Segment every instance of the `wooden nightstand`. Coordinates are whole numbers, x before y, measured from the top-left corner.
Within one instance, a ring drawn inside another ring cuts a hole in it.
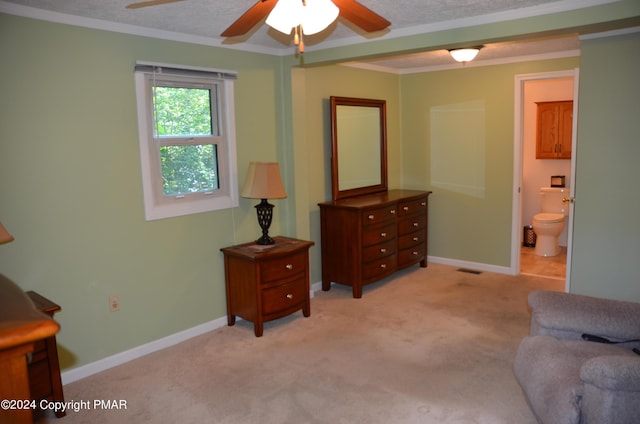
[[[254,332],[257,338],[263,335],[263,322],[283,317],[301,309],[305,317],[310,316],[310,297],[308,252],[313,242],[284,237],[274,237],[276,244],[265,246],[257,245],[253,242],[221,249],[224,254],[228,325],[234,326],[236,315],[254,323]]]
[[[51,401],[57,401],[64,402],[57,348],[56,338],[55,335],[48,338],[34,342],[34,349],[28,366],[29,382],[31,398],[38,401],[45,399]],[[52,317],[57,312],[62,308],[48,299],[33,291],[26,291],[27,294],[35,305],[36,309]],[[56,417],[62,417],[67,414],[61,411],[56,413]]]

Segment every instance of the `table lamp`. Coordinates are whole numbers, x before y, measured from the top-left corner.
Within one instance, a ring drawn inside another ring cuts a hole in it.
[[[274,205],[267,202],[267,199],[278,199],[287,197],[282,181],[278,163],[272,162],[251,162],[249,165],[248,175],[240,195],[245,198],[257,199],[261,199],[261,202],[255,206],[258,218],[258,222],[262,230],[262,236],[256,240],[256,244],[261,245],[270,245],[276,243],[268,234],[268,230],[271,225]]]

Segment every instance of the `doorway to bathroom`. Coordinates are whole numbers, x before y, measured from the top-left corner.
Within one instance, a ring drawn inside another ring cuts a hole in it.
[[[575,168],[575,153],[564,159],[536,159],[536,138],[537,104],[545,102],[573,101],[573,113],[571,151],[575,152],[577,112],[577,95],[578,69],[567,71],[520,75],[516,76],[515,104],[514,169],[514,183],[512,245],[512,270],[514,274],[528,274],[563,280],[568,291],[571,265],[570,257],[573,221],[573,204],[567,201],[568,213],[564,228],[558,238],[560,254],[553,256],[540,256],[535,254],[535,249],[531,244],[531,233],[524,228],[531,225],[535,214],[540,213],[540,188],[552,186],[551,176],[563,176],[569,199],[573,199]]]

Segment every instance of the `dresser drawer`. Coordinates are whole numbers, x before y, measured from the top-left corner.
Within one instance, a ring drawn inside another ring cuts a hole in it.
[[[425,217],[420,215],[415,215],[417,216],[402,218],[398,223],[398,233],[401,235],[412,233],[421,230],[425,230],[426,226],[426,221]]]
[[[398,268],[406,267],[414,264],[420,261],[425,258],[426,252],[425,245],[423,244],[408,249],[400,250],[398,253]]]
[[[389,240],[389,241],[379,244],[363,248],[362,259],[364,263],[369,262],[380,259],[395,253],[396,251],[396,240]]]
[[[299,278],[287,283],[262,290],[263,314],[266,316],[277,313],[286,311],[291,308],[299,308],[305,301],[307,295],[306,290],[305,278]]]
[[[426,241],[427,235],[425,231],[420,230],[418,231],[398,236],[398,250],[402,250],[418,245],[424,244]]]
[[[34,363],[38,362],[47,357],[46,344],[45,340],[43,339],[36,341],[34,344],[33,351],[31,354],[31,358],[30,362]]]
[[[427,214],[427,197],[419,199],[410,201],[403,201],[399,202],[398,207],[398,217],[406,216],[421,213]]]
[[[264,262],[261,266],[261,283],[264,284],[275,280],[279,280],[288,278],[302,272],[306,269],[307,259],[306,252],[302,252],[279,258],[275,258]]]
[[[393,273],[397,269],[396,264],[397,258],[395,254],[383,258],[372,262],[363,264],[363,278],[364,282],[375,281]]]
[[[396,218],[396,205],[394,204],[392,205],[387,205],[383,207],[364,210],[362,212],[362,225],[365,226],[375,225]]]
[[[396,225],[395,221],[392,221],[387,224],[374,227],[367,227],[363,229],[362,238],[362,243],[363,247],[369,246],[396,239]]]
[[[50,375],[51,371],[48,360],[45,358],[30,363],[28,368],[29,384],[31,399],[35,399],[39,400],[47,397],[52,393],[51,380]]]

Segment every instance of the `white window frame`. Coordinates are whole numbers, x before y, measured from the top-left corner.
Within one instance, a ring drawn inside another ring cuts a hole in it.
[[[234,81],[236,77],[235,72],[206,68],[144,62],[136,62],[135,79],[138,119],[138,131],[145,215],[147,221],[236,207],[239,205],[238,191],[235,128]],[[217,108],[219,116],[220,136],[217,143],[218,174],[219,190],[194,193],[176,196],[164,196],[163,191],[159,146],[154,140],[154,117],[152,91],[154,75],[164,81],[171,80],[177,87],[182,82],[212,84],[218,84],[218,101]]]

